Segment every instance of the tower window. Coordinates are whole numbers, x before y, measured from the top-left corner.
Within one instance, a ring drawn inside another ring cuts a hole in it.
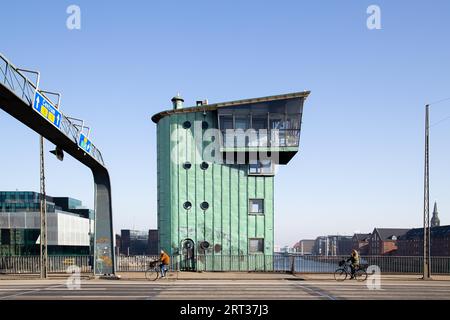
[[[208,169],[209,165],[207,162],[202,162],[200,166],[201,169],[204,170]]]
[[[249,202],[249,213],[252,214],[264,214],[264,199],[250,199]]]
[[[209,249],[210,245],[211,244],[207,241],[203,241],[200,243],[200,247],[202,250],[206,250]]]
[[[186,120],[183,124],[183,128],[185,129],[189,129],[191,126],[191,122],[187,121]]]
[[[264,239],[262,238],[252,238],[254,239],[249,239],[249,253],[263,253],[264,251]]]
[[[200,205],[201,209],[203,210],[207,210],[209,207],[209,203],[205,201],[206,202],[202,202]]]
[[[190,201],[186,201],[183,205],[183,208],[187,210],[190,210],[192,207],[192,203]]]
[[[5,245],[10,245],[11,243],[11,229],[1,229],[0,231],[1,237],[0,244]]]
[[[191,166],[192,166],[190,162],[186,162],[183,164],[183,168],[187,170],[191,168]]]

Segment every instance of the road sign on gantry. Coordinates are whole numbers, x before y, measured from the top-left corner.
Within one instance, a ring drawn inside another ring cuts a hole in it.
[[[56,127],[60,129],[62,115],[61,114],[44,96],[37,91],[36,90],[35,94],[33,106],[33,109],[39,113],[40,115],[46,119]]]
[[[80,133],[79,140],[79,144],[80,148],[84,150],[85,152],[90,153],[91,149],[91,145],[92,145],[91,141],[82,133]]]

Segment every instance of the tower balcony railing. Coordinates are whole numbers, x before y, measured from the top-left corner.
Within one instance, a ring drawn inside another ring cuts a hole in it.
[[[258,129],[260,130],[249,129],[245,131],[243,130],[226,129],[221,131],[221,147],[222,151],[230,151],[242,149],[251,151],[253,149],[259,150],[263,149],[283,151],[283,148],[299,148],[300,133],[300,129]]]

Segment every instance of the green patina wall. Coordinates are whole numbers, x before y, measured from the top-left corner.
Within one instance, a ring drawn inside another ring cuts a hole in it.
[[[208,169],[202,170],[199,164],[203,161],[201,149],[206,147],[207,143],[195,148],[195,134],[205,130],[195,131],[195,122],[207,121],[210,128],[217,128],[217,112],[208,112],[205,117],[202,112],[174,114],[163,118],[157,124],[158,216],[158,226],[160,234],[160,247],[171,254],[177,253],[181,248],[182,241],[189,238],[194,241],[197,260],[197,269],[220,270],[238,269],[243,270],[256,268],[246,257],[238,258],[234,256],[248,255],[249,238],[264,238],[264,255],[273,255],[274,227],[274,176],[248,176],[248,165],[229,165],[218,163],[209,163]],[[249,199],[264,199],[264,215],[249,215]],[[208,259],[203,259],[199,253],[199,243],[203,241],[209,241],[211,249],[207,251]],[[192,167],[187,170],[182,166],[186,159],[182,159],[184,152],[181,148],[186,149],[187,161],[192,162]],[[268,258],[263,258],[261,268],[270,269],[272,265]],[[188,211],[182,207],[185,201],[192,202],[192,208]],[[200,204],[206,200],[209,204],[208,210],[202,210]],[[188,129],[182,128],[185,121],[191,122],[192,126]],[[216,245],[222,246],[220,251],[215,250]],[[171,160],[175,152],[175,161]]]

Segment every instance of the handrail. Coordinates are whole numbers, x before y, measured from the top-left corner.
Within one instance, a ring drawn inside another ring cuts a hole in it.
[[[52,106],[60,112],[62,116],[60,131],[76,144],[78,145],[78,140],[80,131],[59,109],[37,86],[6,58],[0,53],[0,83],[12,92],[26,104],[32,108],[34,97],[36,90],[48,100]],[[85,151],[85,153],[90,155],[94,159],[103,166],[105,166],[101,152],[93,143],[89,153]]]

